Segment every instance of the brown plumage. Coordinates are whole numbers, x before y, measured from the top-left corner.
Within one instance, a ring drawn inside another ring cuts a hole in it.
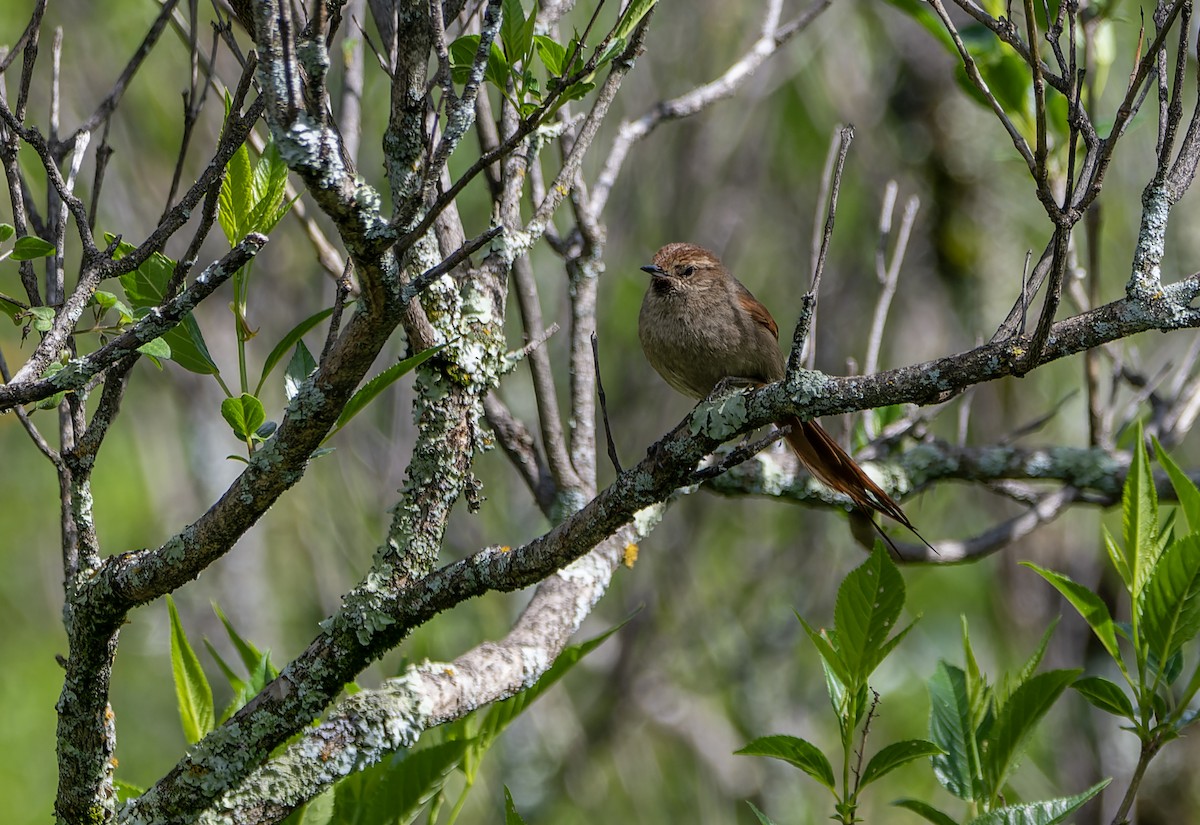
[[[639,314],[639,335],[645,355],[657,372],[675,389],[695,399],[706,398],[722,379],[733,378],[763,384],[783,379],[786,364],[778,345],[778,326],[767,309],[725,267],[714,253],[693,244],[671,243],[660,249],[643,269],[653,275]],[[894,499],[868,476],[817,422],[788,417],[777,423],[790,428],[786,438],[799,459],[818,481],[845,495],[864,513],[877,511],[901,523],[928,546]]]

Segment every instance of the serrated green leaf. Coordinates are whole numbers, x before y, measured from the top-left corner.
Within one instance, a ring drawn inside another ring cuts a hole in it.
[[[1122,515],[1124,546],[1124,554],[1132,574],[1132,595],[1135,601],[1139,598],[1159,554],[1157,496],[1146,450],[1140,421],[1135,432],[1135,441],[1132,459],[1122,494]]]
[[[1132,594],[1133,586],[1133,579],[1124,552],[1106,527],[1102,527],[1105,549],[1114,568],[1124,584],[1127,592]]]
[[[527,61],[532,52],[533,33],[537,14],[536,2],[528,17],[525,16],[520,0],[503,0],[503,14],[500,35],[504,53],[510,64]]]
[[[114,788],[117,793],[117,799],[118,803],[123,803],[139,797],[144,793],[146,789],[120,779],[114,779]]]
[[[285,396],[289,402],[298,391],[300,386],[317,366],[315,360],[303,341],[299,340],[296,344],[295,350],[285,372]]]
[[[171,356],[171,350],[168,344],[160,337],[147,342],[136,348],[138,352],[156,359],[169,359]]]
[[[1134,710],[1130,700],[1121,687],[1109,680],[1099,677],[1085,677],[1078,680],[1070,686],[1077,691],[1092,705],[1108,713],[1133,720],[1134,716]]]
[[[505,784],[504,788],[505,802],[505,825],[525,825],[525,822],[519,813],[516,808],[509,788]]]
[[[471,740],[456,740],[397,754],[346,778],[335,785],[334,811],[329,825],[363,825],[367,823],[410,823],[417,818],[426,802],[440,792],[447,778],[460,762]]]
[[[8,316],[16,324],[20,323],[26,308],[22,303],[5,295],[0,292],[0,312]]]
[[[485,750],[500,733],[538,698],[561,679],[580,661],[628,623],[637,614],[632,614],[623,621],[595,637],[579,644],[565,648],[555,661],[533,685],[500,702],[493,703],[488,709],[479,726],[479,746]]]
[[[1112,779],[1105,779],[1082,793],[1075,796],[1004,807],[971,819],[968,825],[1057,825],[1064,822],[1080,808],[1108,785]]]
[[[911,811],[923,817],[935,825],[958,825],[957,821],[943,812],[922,801],[909,798],[894,800],[891,804]]]
[[[230,685],[234,692],[244,691],[247,683],[228,665],[212,643],[206,637],[203,641],[209,654],[217,664]]]
[[[222,416],[230,426],[236,437],[243,441],[248,440],[257,429],[265,420],[265,413],[262,403],[255,397],[245,392],[236,397],[226,398],[221,405],[221,412]]]
[[[778,759],[792,764],[829,789],[835,789],[835,782],[832,767],[825,755],[813,744],[801,738],[787,735],[772,735],[758,738],[734,753],[738,755],[760,756]]]
[[[842,661],[838,652],[824,632],[818,631],[810,625],[797,613],[798,618],[807,634],[825,663],[843,686],[848,687],[851,682],[846,664]]]
[[[1158,462],[1166,471],[1174,489],[1188,527],[1189,532],[1200,532],[1200,490],[1181,469],[1162,446],[1155,437],[1153,441]]]
[[[335,791],[334,787],[330,787],[290,814],[287,818],[282,821],[282,825],[330,825],[333,815],[335,799]]]
[[[334,426],[327,436],[326,440],[343,427],[387,387],[423,363],[443,348],[444,344],[423,351],[388,368],[370,380],[351,396]]]
[[[546,35],[534,35],[534,44],[537,54],[551,77],[561,75],[565,69],[564,65],[566,58],[566,48]]]
[[[212,692],[208,681],[193,650],[189,644],[172,597],[167,595],[166,600],[169,613],[171,660],[179,712],[185,737],[190,744],[194,744],[214,728],[215,722]]]
[[[760,824],[761,825],[777,825],[767,815],[760,810],[751,802],[747,800],[747,803],[755,814]]]
[[[983,762],[990,787],[994,789],[1002,788],[1021,753],[1029,734],[1062,693],[1082,672],[1077,669],[1062,669],[1037,674],[1016,688],[1007,702],[998,711],[988,739],[988,747],[983,752]]]
[[[54,245],[36,236],[28,235],[17,239],[14,244],[11,257],[15,261],[24,261],[47,257],[55,253]]]
[[[626,40],[641,21],[656,4],[657,0],[631,0],[622,14],[613,32],[614,40]]]
[[[247,218],[246,233],[255,232],[269,234],[294,203],[296,199],[285,202],[286,189],[288,178],[288,168],[282,159],[275,141],[269,140],[255,168],[251,188],[251,198],[253,205]]]
[[[839,643],[838,651],[850,675],[850,684],[856,687],[867,680],[881,660],[881,651],[904,605],[905,589],[903,577],[878,543],[871,556],[861,565],[850,572],[839,587],[835,605],[835,627]]]
[[[1077,610],[1093,631],[1111,657],[1120,665],[1122,664],[1116,638],[1114,623],[1106,605],[1096,594],[1062,574],[1043,568],[1030,562],[1021,562],[1022,565],[1036,572],[1059,591]]]
[[[1050,640],[1060,620],[1056,615],[1043,633],[1038,646],[1034,652],[1025,663],[1017,675],[1015,687],[1028,681],[1035,673],[1044,656]]]
[[[166,286],[174,272],[176,262],[159,253],[154,253],[133,272],[120,276],[119,280],[130,304],[137,311],[159,306],[165,298]],[[209,352],[194,316],[190,312],[182,321],[162,336],[171,350],[171,360],[183,368],[198,374],[218,375],[219,371]],[[114,258],[121,259],[135,248],[127,243],[120,243]],[[106,233],[106,238],[111,243],[113,236]]]
[[[43,332],[48,331],[52,328],[55,315],[55,308],[48,306],[37,306],[28,308],[28,314],[33,320],[33,325],[36,330]]]
[[[254,394],[259,395],[267,379],[275,367],[306,333],[333,313],[332,307],[320,311],[302,321],[290,330],[273,349],[266,359]]]
[[[233,645],[248,673],[253,674],[255,670],[264,657],[264,653],[259,650],[253,643],[246,639],[237,632],[232,623],[215,601],[210,604],[214,612],[224,627],[228,637]],[[274,678],[279,673],[273,667],[269,667],[270,678]]]
[[[887,745],[872,757],[863,771],[859,785],[862,788],[898,768],[912,761],[922,758],[942,754],[943,750],[933,743],[926,740],[915,739],[897,742]]]
[[[231,247],[241,241],[247,233],[248,218],[254,205],[253,194],[253,168],[247,146],[243,143],[237,150],[227,164],[218,199],[217,219]]]
[[[930,718],[930,739],[944,752],[931,758],[935,775],[941,785],[957,797],[967,800],[980,800],[982,774],[965,674],[961,669],[942,661],[938,665],[928,684],[931,705]]]
[[[1139,608],[1141,612],[1139,625],[1149,653],[1159,662],[1166,662],[1180,650],[1183,644],[1195,637],[1200,630],[1200,534],[1192,534],[1173,543],[1158,560],[1149,576]]]

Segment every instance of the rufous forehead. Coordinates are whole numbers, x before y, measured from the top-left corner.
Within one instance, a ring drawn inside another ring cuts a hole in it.
[[[671,243],[658,250],[653,257],[654,264],[665,269],[679,265],[707,266],[720,265],[720,261],[716,254],[702,247],[688,243]]]

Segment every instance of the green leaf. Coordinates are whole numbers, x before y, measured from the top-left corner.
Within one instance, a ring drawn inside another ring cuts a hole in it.
[[[268,141],[263,153],[254,169],[251,191],[252,209],[246,219],[245,233],[256,232],[268,235],[288,211],[298,198],[285,202],[286,190],[288,179],[288,168],[283,160],[273,139]]]
[[[266,654],[262,652],[251,642],[241,636],[216,602],[210,603],[215,614],[221,622],[229,638],[248,673],[253,674]],[[268,669],[271,679],[278,675],[278,671],[269,665]]]
[[[476,35],[465,35],[453,41],[449,48],[452,68],[452,78],[455,83],[463,84],[467,81],[475,62],[481,41],[480,36]],[[499,45],[493,41],[490,46],[487,65],[485,69],[484,79],[496,86],[502,91],[506,89],[511,69]]]
[[[333,308],[326,308],[303,320],[287,333],[274,348],[266,359],[254,394],[259,395],[267,379],[275,367],[307,332],[332,314]]]
[[[879,543],[868,560],[848,574],[839,588],[835,606],[835,625],[839,654],[849,673],[850,679],[849,685],[855,688],[866,681],[881,660],[881,651],[904,605],[905,589],[903,578]]]
[[[32,317],[35,330],[42,332],[48,331],[52,328],[55,315],[55,311],[53,307],[45,306],[37,306],[35,307],[30,307],[28,311],[29,316]]]
[[[1011,690],[1005,690],[1003,701],[1007,701],[1007,697],[1018,687],[1028,681],[1035,673],[1044,656],[1050,639],[1061,619],[1057,615],[1043,633],[1037,648],[1021,668],[1017,675]]]
[[[1140,628],[1148,647],[1148,653],[1159,662],[1166,662],[1180,650],[1183,644],[1195,637],[1200,628],[1200,534],[1193,534],[1172,543],[1159,559],[1150,575],[1139,607],[1141,611]]]
[[[177,612],[173,598],[168,594],[166,600],[169,613],[171,660],[179,712],[185,737],[190,744],[194,744],[215,727],[212,691],[208,681],[193,650],[188,641]]]
[[[52,255],[55,251],[54,245],[36,236],[28,235],[17,239],[14,245],[11,257],[16,261],[32,260]]]
[[[1105,779],[1082,793],[1074,796],[1000,808],[972,819],[967,825],[1056,825],[1065,821],[1110,783],[1112,779]]]
[[[328,825],[332,821],[335,798],[335,789],[330,787],[295,810],[287,818],[282,821],[282,825]]]
[[[334,812],[329,825],[363,825],[367,823],[409,823],[416,819],[426,802],[440,792],[448,776],[460,762],[471,740],[453,740],[444,743],[397,754],[346,778],[335,785]]]
[[[978,800],[981,795],[981,783],[982,775],[965,672],[941,660],[928,684],[931,705],[930,718],[930,738],[944,753],[932,757],[934,772],[940,784],[957,797],[966,800]]]
[[[203,641],[207,650],[220,669],[235,693],[244,691],[246,687],[246,682],[228,665],[212,643],[206,637]]]
[[[509,789],[506,784],[504,787],[505,801],[505,825],[525,825],[525,822],[519,813],[516,808]]]
[[[255,397],[247,393],[243,393],[239,396],[227,398],[221,403],[221,414],[238,438],[243,441],[249,440],[260,425],[265,421],[265,413],[262,403]]]
[[[296,344],[295,350],[285,372],[285,395],[289,402],[298,391],[300,386],[317,366],[315,360],[303,341],[299,340]]]
[[[425,350],[388,368],[365,384],[351,396],[326,440],[343,427],[385,389],[397,380],[423,363],[443,348],[444,344]]]
[[[1085,677],[1078,680],[1070,686],[1077,691],[1092,705],[1108,713],[1134,720],[1134,710],[1130,700],[1120,686],[1102,677]]]
[[[832,767],[822,752],[813,744],[801,738],[785,735],[773,735],[756,739],[734,754],[768,757],[779,759],[795,766],[832,791],[835,787],[835,783]]]
[[[767,815],[760,810],[751,802],[747,801],[747,803],[756,816],[761,825],[777,825]]]
[[[892,801],[892,805],[906,809],[916,813],[935,825],[958,825],[957,821],[948,815],[920,800],[908,798]]]
[[[613,32],[614,40],[626,40],[641,21],[656,4],[657,0],[631,0],[621,16]]]
[[[1168,474],[1188,526],[1189,532],[1200,532],[1200,490],[1180,468],[1158,441],[1153,439],[1157,460],[1161,464]]]
[[[253,196],[253,178],[254,174],[247,146],[243,143],[234,154],[227,165],[218,198],[217,219],[231,247],[241,241],[247,233],[248,219],[254,205]]]
[[[5,295],[0,292],[0,312],[6,315],[16,324],[20,324],[24,313],[27,308],[20,302]]]
[[[534,27],[537,11],[536,5],[526,19],[520,0],[503,0],[503,13],[500,36],[505,56],[511,65],[526,60],[531,53]]]
[[[597,636],[577,645],[567,647],[534,684],[511,697],[490,706],[480,726],[480,744],[484,750],[518,716],[576,665],[581,660],[629,622],[635,614],[631,614],[628,618]]]
[[[560,76],[565,70],[566,51],[565,47],[546,35],[534,35],[534,44],[537,54],[550,76]]]
[[[119,280],[132,307],[137,311],[159,306],[165,298],[166,286],[174,272],[176,262],[159,253],[154,253],[133,272],[120,276]],[[181,322],[162,336],[171,350],[171,360],[183,368],[198,374],[218,374],[219,370],[208,351],[202,335],[193,315],[189,313]],[[121,242],[115,254],[116,259],[122,258],[134,250],[134,246]],[[110,243],[114,237],[107,233],[106,238]]]
[[[861,788],[909,762],[922,758],[942,754],[943,750],[933,743],[926,740],[915,739],[896,742],[888,745],[875,754],[868,763],[862,774],[859,786]]]
[[[1133,593],[1133,578],[1123,551],[1109,531],[1107,527],[1102,527],[1105,549],[1114,568],[1123,582],[1128,593]]]
[[[169,359],[171,356],[171,350],[168,344],[160,337],[147,342],[136,348],[137,351],[154,359]]]
[[[1118,665],[1123,666],[1118,647],[1113,620],[1107,607],[1098,595],[1064,575],[1041,567],[1031,562],[1021,562],[1022,565],[1035,571],[1059,591],[1076,609],[1091,628],[1106,650]]]
[[[993,790],[1002,788],[1022,751],[1029,734],[1062,693],[1082,672],[1077,669],[1061,669],[1038,674],[1016,688],[1009,699],[997,713],[996,719],[988,738],[988,746],[983,753],[986,775]]]
[[[847,687],[851,684],[848,668],[824,631],[818,631],[810,625],[797,613],[797,617],[825,663],[836,678],[841,682],[842,686]]]
[[[0,244],[10,239],[15,233],[15,229],[13,225],[6,223],[0,223]]]
[[[1133,583],[1132,595],[1135,601],[1140,598],[1142,590],[1157,559],[1159,550],[1157,497],[1141,427],[1140,421],[1135,433],[1133,456],[1123,490],[1122,502],[1124,553],[1133,574]]]
[[[114,779],[114,788],[117,792],[117,799],[118,803],[123,803],[139,797],[144,793],[146,789],[120,779]],[[1,223],[0,227],[4,227]]]

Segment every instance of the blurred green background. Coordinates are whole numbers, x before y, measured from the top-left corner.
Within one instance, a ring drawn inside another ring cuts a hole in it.
[[[910,19],[877,0],[842,0],[768,63],[739,96],[686,121],[666,124],[634,149],[610,201],[599,332],[609,409],[620,453],[629,465],[691,405],[672,393],[643,361],[636,339],[636,312],[646,283],[638,269],[663,242],[687,239],[715,249],[789,331],[808,279],[810,242],[821,165],[837,124],[855,125],[817,327],[817,366],[837,375],[862,359],[878,286],[873,272],[880,204],[889,179],[922,203],[885,339],[884,369],[958,351],[991,334],[1015,298],[1027,249],[1041,250],[1049,231],[1027,172],[999,125],[955,84],[956,62]],[[840,515],[766,500],[729,500],[698,492],[675,503],[631,570],[622,570],[580,635],[592,636],[637,611],[637,617],[518,722],[493,753],[462,822],[500,822],[504,782],[529,822],[753,822],[746,798],[783,823],[825,822],[832,806],[822,790],[789,767],[731,754],[755,736],[790,732],[830,746],[836,741],[819,666],[792,609],[817,625],[830,622],[836,582],[863,558]],[[384,532],[412,443],[411,396],[402,386],[361,415],[233,552],[176,596],[186,627],[226,649],[210,601],[281,665],[305,646],[344,590],[361,576]],[[0,417],[0,559],[7,573],[0,579],[1,819],[14,825],[47,821],[55,788],[54,707],[60,686],[61,584],[56,481],[12,415]],[[994,672],[1025,658],[1063,603],[1017,561],[1032,559],[1093,585],[1101,576],[1100,512],[1078,508],[1014,547],[972,565],[906,570],[910,613],[924,618],[878,675],[880,742],[925,735],[928,705],[924,684],[939,657],[961,665],[960,615],[967,616],[982,664]],[[242,467],[224,457],[240,449],[217,412],[223,395],[210,379],[145,363],[136,368],[120,426],[102,452],[95,476],[96,520],[106,554],[158,544],[203,512]],[[98,226],[135,242],[146,236],[163,210],[181,133],[181,93],[187,85],[187,48],[169,32],[130,86],[108,136],[114,150]],[[718,75],[757,38],[765,4],[662,0],[637,68],[628,78],[584,171],[595,175],[618,123]],[[121,779],[149,785],[177,761],[185,746],[174,707],[164,604],[136,610],[123,632],[113,680]],[[93,111],[159,9],[143,0],[51,3],[32,95],[31,120],[46,128],[50,27],[63,26],[62,125],[69,130]],[[1103,775],[1126,775],[1136,757],[1133,741],[1071,694],[1054,710],[1018,777],[1021,794],[1073,794]],[[990,444],[1067,399],[1053,419],[1021,443],[1084,445],[1087,435],[1081,361],[1073,359],[974,391],[967,442]],[[294,221],[286,218],[257,262],[250,306],[252,364],[259,364],[286,329],[332,301],[333,287]],[[1148,102],[1105,181],[1100,300],[1122,296],[1140,209],[1139,194],[1153,164],[1154,123]],[[491,543],[520,544],[548,527],[502,454],[493,451],[477,461],[487,500],[478,516],[459,512],[445,545],[447,561]],[[359,680],[370,685],[415,659],[450,659],[475,643],[503,635],[527,595],[489,595],[437,619]],[[942,485],[905,505],[928,538],[965,537],[1019,510],[975,485]],[[1200,800],[1186,742],[1165,751],[1145,788],[1141,822],[1184,822]],[[882,782],[863,813],[869,822],[916,822],[885,804],[898,796],[917,796],[956,810],[923,767],[908,767]],[[360,171],[384,191],[379,138],[387,107],[387,86],[369,56]],[[1194,197],[1174,214],[1164,278],[1192,272],[1197,256]],[[214,356],[228,374],[237,368],[225,291],[196,313]],[[534,254],[547,320],[565,319],[565,275],[548,249]],[[1136,341],[1122,351],[1150,374],[1192,343],[1189,333]],[[1047,666],[1084,666],[1090,638],[1069,614],[1055,636]],[[221,102],[213,97],[197,128],[183,181],[193,180],[219,130]],[[1138,30],[1138,6],[1129,4],[1113,29],[1124,77]],[[528,376],[519,370],[501,388],[516,413],[534,421]],[[0,44],[16,41],[32,3],[18,1],[0,16]],[[0,326],[0,348],[14,367],[32,347],[12,326]],[[468,236],[484,228],[486,204],[476,184],[463,204]],[[562,333],[547,345],[565,386],[567,341]],[[933,428],[951,440],[959,423],[953,407]],[[15,265],[0,267],[0,291],[19,290]],[[264,397],[271,418],[283,408],[281,380]],[[202,251],[202,263],[224,252],[217,232]],[[1193,443],[1174,451],[1184,466],[1196,466]],[[34,420],[52,436],[54,413],[38,412]],[[468,166],[474,148],[464,144],[452,164]],[[379,361],[390,364],[403,350],[396,340]],[[166,254],[179,256],[188,235],[181,233]],[[87,193],[93,169],[90,157],[80,178]]]

